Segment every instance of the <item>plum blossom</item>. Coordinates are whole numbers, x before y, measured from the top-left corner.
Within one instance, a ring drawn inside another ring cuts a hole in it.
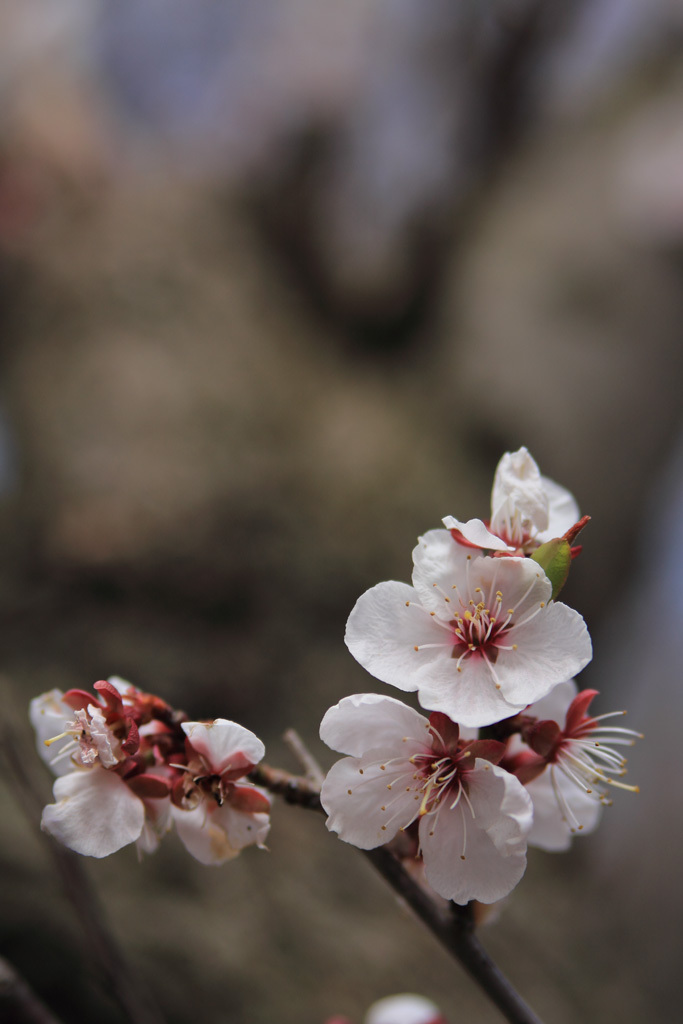
[[[84,855],[104,857],[137,840],[140,849],[150,851],[155,848],[159,837],[170,825],[169,785],[162,768],[151,772],[140,754],[141,739],[138,724],[148,718],[151,698],[120,680],[96,682],[97,697],[80,690],[62,691],[55,689],[31,701],[29,716],[36,730],[39,752],[57,776],[53,789],[55,801],[44,808],[41,827],[70,848]]]
[[[529,844],[548,851],[566,850],[576,833],[587,834],[595,829],[601,816],[602,807],[611,803],[608,793],[610,786],[637,792],[638,788],[620,781],[626,773],[626,760],[614,747],[633,744],[640,735],[632,730],[602,723],[626,712],[618,711],[595,717],[588,715],[588,708],[597,694],[594,690],[577,691],[576,682],[569,680],[557,685],[548,696],[530,706],[521,717],[520,734],[512,737],[503,764],[524,783],[533,802],[534,822],[528,837]]]
[[[353,655],[373,676],[404,691],[417,691],[420,704],[427,710],[441,711],[463,726],[484,726],[513,715],[583,668],[592,656],[590,639],[582,617],[564,604],[551,600],[552,585],[534,560],[521,558],[495,558],[473,553],[453,542],[446,530],[434,530],[421,537],[413,553],[413,586],[393,581],[378,584],[361,596],[351,613],[346,630],[346,644]]]
[[[505,554],[527,554],[546,541],[563,535],[579,519],[579,510],[575,500],[569,491],[540,474],[538,466],[524,446],[517,451],[503,454],[495,472],[492,493],[490,522],[485,523],[478,519],[462,522],[449,515],[442,520],[455,539],[469,547],[479,548]]]
[[[263,848],[269,829],[270,798],[266,792],[246,781],[241,781],[266,753],[263,744],[252,732],[236,723],[223,719],[210,722],[183,722],[182,727],[185,734],[186,764],[174,764],[184,772],[174,787],[172,812],[178,834],[188,851],[203,864],[217,865],[235,857],[244,847],[254,844]]]
[[[474,899],[491,904],[506,895],[522,877],[526,864],[526,835],[532,823],[531,799],[517,779],[494,763],[504,753],[504,745],[493,741],[461,741],[458,727],[441,713],[432,714],[429,720],[394,698],[371,694],[358,694],[344,699],[325,713],[319,734],[325,743],[348,756],[332,766],[321,789],[321,802],[328,815],[327,826],[344,840],[362,849],[371,849],[389,842],[400,831],[416,826],[428,884],[440,895],[463,905]]]

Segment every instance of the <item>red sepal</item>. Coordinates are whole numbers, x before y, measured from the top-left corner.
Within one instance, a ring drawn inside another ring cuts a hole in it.
[[[127,780],[127,784],[132,791],[140,798],[160,799],[168,796],[170,792],[170,786],[167,780],[155,775],[145,773],[133,777]]]
[[[540,776],[547,767],[547,763],[545,759],[529,751],[521,751],[515,755],[504,760],[503,767],[517,778],[521,783],[525,785]]]
[[[457,753],[459,738],[459,726],[451,720],[448,716],[441,712],[432,712],[429,717],[430,730],[434,738],[433,751],[454,757]]]
[[[583,515],[573,526],[569,528],[563,536],[562,539],[568,542],[571,546],[576,538],[586,525],[590,521],[591,517],[587,515]]]
[[[580,692],[572,701],[567,711],[564,731],[566,735],[573,735],[582,723],[588,718],[587,713],[589,707],[594,698],[598,695],[599,691],[588,689]]]
[[[93,704],[102,709],[103,705],[92,694],[80,689],[70,689],[64,695],[62,700],[75,711],[85,709],[88,704]]]
[[[105,680],[95,682],[94,687],[103,697],[106,703],[108,709],[115,712],[121,716],[123,709],[123,701],[120,693],[112,684]]]
[[[497,740],[489,739],[475,740],[465,744],[463,749],[468,751],[472,758],[482,758],[487,760],[493,764],[498,765],[504,756],[506,751],[506,744]]]
[[[133,755],[138,751],[140,744],[140,738],[138,728],[135,722],[130,718],[129,723],[130,727],[125,741],[122,742],[121,747],[124,752],[129,755]]]
[[[534,752],[545,759],[550,759],[562,737],[562,732],[558,724],[552,720],[543,720],[536,723],[524,731],[524,739]]]
[[[235,786],[230,794],[229,801],[231,807],[238,811],[249,813],[269,813],[271,804],[268,796],[256,788],[249,786]]]

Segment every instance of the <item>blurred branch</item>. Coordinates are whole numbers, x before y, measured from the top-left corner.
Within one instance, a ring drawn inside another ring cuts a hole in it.
[[[412,909],[419,918],[476,982],[511,1024],[543,1024],[518,994],[481,945],[474,932],[474,924],[471,906],[461,906],[451,903],[445,909],[434,901],[429,893],[410,876],[398,858],[386,846],[362,852],[395,891]],[[320,801],[319,788],[307,778],[299,776],[261,764],[249,774],[250,780],[282,798],[288,803],[325,813]]]
[[[29,987],[25,981],[8,961],[0,956],[0,1024],[61,1024],[60,1020],[51,1012]]]
[[[110,929],[101,903],[79,856],[59,844],[40,829],[39,823],[45,801],[40,796],[44,783],[35,770],[37,759],[26,755],[27,741],[21,742],[25,731],[14,710],[9,684],[0,678],[0,685],[3,690],[3,718],[0,724],[0,759],[5,763],[8,779],[11,784],[19,806],[45,849],[62,884],[65,894],[72,905],[81,926],[87,951],[97,965],[107,988],[116,1000],[131,1024],[164,1024],[164,1018],[146,990],[142,987]]]
[[[306,774],[306,778],[319,790],[324,780],[324,773],[317,761],[308,750],[296,730],[290,728],[284,734],[283,739],[293,753],[298,759]]]

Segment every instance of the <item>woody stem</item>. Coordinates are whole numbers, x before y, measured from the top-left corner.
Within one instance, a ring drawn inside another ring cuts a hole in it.
[[[471,907],[452,904],[444,910],[407,872],[397,857],[386,846],[374,849],[362,852],[400,897],[408,904],[427,927],[481,988],[510,1024],[542,1024],[540,1019],[519,995],[485,950],[475,935]],[[288,803],[324,813],[320,800],[318,787],[307,778],[261,764],[252,770],[249,776],[251,781],[277,795]]]

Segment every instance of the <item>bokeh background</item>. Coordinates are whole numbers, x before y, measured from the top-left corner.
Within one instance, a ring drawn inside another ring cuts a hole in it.
[[[587,618],[596,653],[583,681],[603,691],[601,711],[628,706],[631,724],[648,734],[630,762],[641,796],[620,794],[598,830],[563,857],[532,852],[526,877],[482,935],[489,949],[543,1018],[556,1023],[680,1019],[682,791],[680,774],[683,468],[681,421],[683,313],[683,5],[680,0],[344,0],[4,0],[0,14],[0,524],[3,703],[27,762],[36,758],[22,715],[30,697],[53,687],[83,687],[116,672],[198,717],[233,717],[265,738],[269,762],[297,769],[280,736],[294,725],[326,767],[334,758],[316,738],[321,714],[345,694],[383,688],[357,666],[342,644],[346,616],[360,592],[382,579],[409,579],[412,544],[445,515],[485,516],[493,468],[503,451],[527,445],[545,473],[572,489],[592,520],[565,596]],[[132,849],[87,866],[117,935],[170,1024],[318,1024],[336,1012],[360,1021],[368,1003],[393,991],[416,990],[438,1001],[451,1020],[495,1024],[497,1013],[357,855],[308,812],[276,806],[268,854],[253,850],[219,870],[200,867],[171,839],[139,865]],[[10,778],[0,780],[0,950],[65,1022],[123,1020],[92,964],[76,920]]]

